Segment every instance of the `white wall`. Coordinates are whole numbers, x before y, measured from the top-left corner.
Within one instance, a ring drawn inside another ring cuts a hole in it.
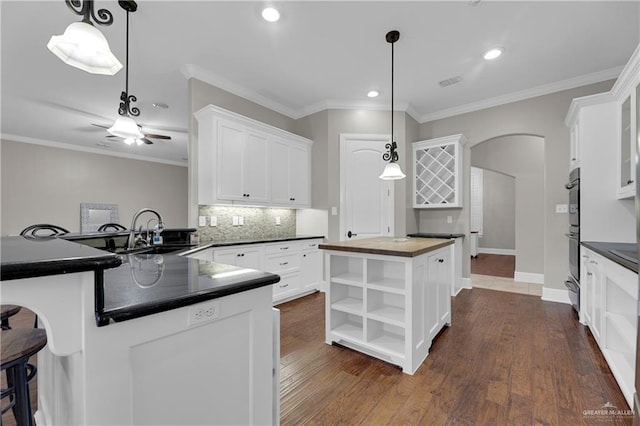
[[[483,170],[483,234],[479,239],[478,248],[484,248],[502,250],[515,251],[516,247],[515,231],[516,227],[516,204],[515,177],[505,174],[486,169]],[[473,148],[472,150],[472,166],[473,164]]]
[[[563,283],[568,272],[568,241],[564,234],[568,226],[568,216],[555,213],[555,204],[567,204],[567,193],[564,185],[568,177],[569,133],[564,121],[572,99],[592,94],[605,92],[611,89],[613,81],[607,81],[525,100],[430,122],[421,124],[420,137],[426,139],[463,133],[471,145],[500,136],[519,134],[537,135],[545,138],[545,160],[544,225],[544,287],[566,290]],[[430,216],[431,231],[438,232],[438,227],[446,228],[446,218],[448,211],[441,212],[420,212],[420,228],[422,232],[423,216]],[[465,160],[465,206],[459,213],[461,224],[457,227],[468,231],[469,179],[469,165]],[[469,270],[469,258],[465,255],[463,273]],[[465,245],[465,254],[469,254],[468,241]],[[465,154],[469,154],[468,147]]]
[[[144,207],[154,208],[162,215],[166,226],[172,228],[187,227],[187,168],[183,167],[51,147],[3,140],[0,147],[1,159],[1,235],[16,235],[27,226],[38,223],[52,223],[63,227],[72,232],[80,232],[80,203],[100,203],[117,204],[119,208],[119,222],[128,228],[135,212]]]

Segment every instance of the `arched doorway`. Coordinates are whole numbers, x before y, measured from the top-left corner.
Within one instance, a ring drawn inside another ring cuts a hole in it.
[[[544,275],[544,237],[545,233],[544,206],[544,138],[530,135],[503,135],[483,141],[470,147],[470,165],[483,170],[483,188],[482,235],[478,240],[478,258],[472,262],[472,280],[475,286],[485,286],[499,290],[516,291],[541,295],[541,285]],[[490,264],[482,268],[476,267],[484,257]],[[505,277],[505,268],[512,268],[512,276]],[[495,279],[482,279],[476,276],[491,277],[500,277]],[[483,272],[475,275],[474,269]]]

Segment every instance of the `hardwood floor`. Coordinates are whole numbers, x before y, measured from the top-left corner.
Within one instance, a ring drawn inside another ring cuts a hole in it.
[[[454,424],[477,425],[530,425],[631,424],[631,416],[599,416],[584,414],[585,410],[597,410],[609,403],[624,411],[629,408],[595,342],[587,329],[579,324],[570,305],[541,301],[539,297],[483,289],[464,290],[452,300],[452,326],[445,329],[435,341],[426,360],[414,376],[404,374],[399,368],[349,349],[324,343],[324,293],[318,293],[278,306],[281,311],[281,424],[286,425],[311,424],[362,424],[366,425],[403,424],[437,425]]]
[[[631,425],[631,417],[583,415],[584,410],[599,410],[609,402],[621,410],[629,409],[609,369],[589,331],[577,321],[574,311],[569,305],[541,301],[539,297],[484,289],[464,290],[452,300],[452,326],[445,329],[435,341],[426,360],[414,376],[404,374],[399,368],[349,349],[324,343],[324,293],[318,293],[277,306],[281,311],[281,424],[286,425],[311,424],[346,424],[383,425],[387,424],[434,425],[456,424],[475,425],[571,425],[592,424]],[[24,310],[12,322],[12,326],[33,326],[33,314]],[[2,416],[2,425],[13,426],[15,422],[10,412]],[[31,384],[32,404],[36,410],[37,391],[34,380]]]
[[[471,273],[481,275],[502,277],[509,278],[513,278],[515,271],[515,256],[507,255],[502,255],[479,253],[477,257],[471,257]]]

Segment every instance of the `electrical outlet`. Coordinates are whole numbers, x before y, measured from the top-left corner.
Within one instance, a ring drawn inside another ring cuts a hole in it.
[[[239,220],[238,216],[233,216],[232,219],[232,225],[234,226],[238,226],[239,224]]]
[[[239,226],[243,226],[244,224],[244,218],[243,216],[239,216],[238,219],[238,224]]]
[[[192,326],[204,323],[210,321],[219,317],[219,301],[213,301],[211,302],[207,302],[196,305],[194,305],[189,308],[189,312],[188,325]]]
[[[199,220],[198,224],[200,225],[198,226],[206,226],[206,216],[199,216],[198,220]]]
[[[210,226],[215,227],[217,226],[217,217],[215,216],[210,216]]]
[[[447,223],[450,224],[452,223],[452,216],[447,216]]]
[[[556,204],[555,207],[555,212],[558,213],[568,213],[568,205],[566,204]]]
[[[281,225],[281,218],[278,216],[276,216],[275,219],[275,225]]]

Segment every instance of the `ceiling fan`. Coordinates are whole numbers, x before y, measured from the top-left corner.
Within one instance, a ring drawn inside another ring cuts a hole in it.
[[[146,133],[142,132],[143,138],[124,138],[119,136],[111,135],[105,136],[108,138],[118,138],[122,139],[127,143],[131,144],[136,141],[139,145],[143,143],[146,144],[153,144],[153,142],[149,139],[171,140],[171,136],[156,134]],[[109,129],[111,126],[92,123],[92,125],[100,128]],[[141,131],[141,126],[138,125],[138,127]]]

